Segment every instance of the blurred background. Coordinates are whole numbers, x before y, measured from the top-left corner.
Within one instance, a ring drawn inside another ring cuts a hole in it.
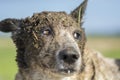
[[[119,58],[120,60],[120,0],[89,0],[88,5],[85,16],[84,20],[85,22],[83,26],[85,28],[87,36],[87,45],[91,48],[92,48],[101,52],[104,56],[112,58]],[[0,0],[0,20],[2,20],[6,18],[20,18],[18,19],[24,18],[30,16],[32,16],[33,13],[44,11],[66,11],[68,14],[78,6],[83,0]],[[15,46],[10,38],[10,34],[9,33],[5,34],[1,32],[0,33],[0,80],[14,80],[15,75],[17,72],[17,65],[15,61],[16,54],[16,50]]]

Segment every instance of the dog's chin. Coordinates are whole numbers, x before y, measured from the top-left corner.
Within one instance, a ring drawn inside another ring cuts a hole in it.
[[[77,73],[77,70],[76,70],[72,68],[67,68],[69,69],[60,69],[56,72],[59,74],[65,76],[70,76]]]

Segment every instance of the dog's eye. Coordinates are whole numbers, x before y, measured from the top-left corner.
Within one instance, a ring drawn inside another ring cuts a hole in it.
[[[80,32],[77,31],[73,33],[73,37],[76,39],[80,39],[79,40],[81,39],[81,35]]]
[[[51,33],[50,29],[46,29],[42,31],[42,34],[45,35],[50,35]]]

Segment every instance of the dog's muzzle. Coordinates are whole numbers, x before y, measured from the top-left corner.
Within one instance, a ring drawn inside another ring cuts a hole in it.
[[[68,47],[70,48],[66,48],[64,49],[59,51],[58,56],[58,61],[59,65],[58,63],[59,69],[59,71],[63,73],[73,73],[77,71],[77,68],[76,67],[80,65],[78,63],[80,59],[80,55],[79,52],[72,47]]]

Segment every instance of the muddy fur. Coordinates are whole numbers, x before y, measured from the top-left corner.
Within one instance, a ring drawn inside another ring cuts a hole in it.
[[[120,60],[117,60],[105,58],[98,52],[94,50],[89,49],[85,44],[86,42],[86,38],[84,28],[82,28],[83,20],[83,15],[84,15],[87,3],[87,0],[84,0],[83,3],[69,14],[68,14],[64,12],[48,12],[34,13],[32,17],[28,17],[24,19],[6,19],[0,22],[0,31],[7,32],[12,32],[12,38],[14,43],[15,43],[17,50],[17,55],[16,60],[18,64],[19,69],[17,74],[15,80],[120,80]]]

